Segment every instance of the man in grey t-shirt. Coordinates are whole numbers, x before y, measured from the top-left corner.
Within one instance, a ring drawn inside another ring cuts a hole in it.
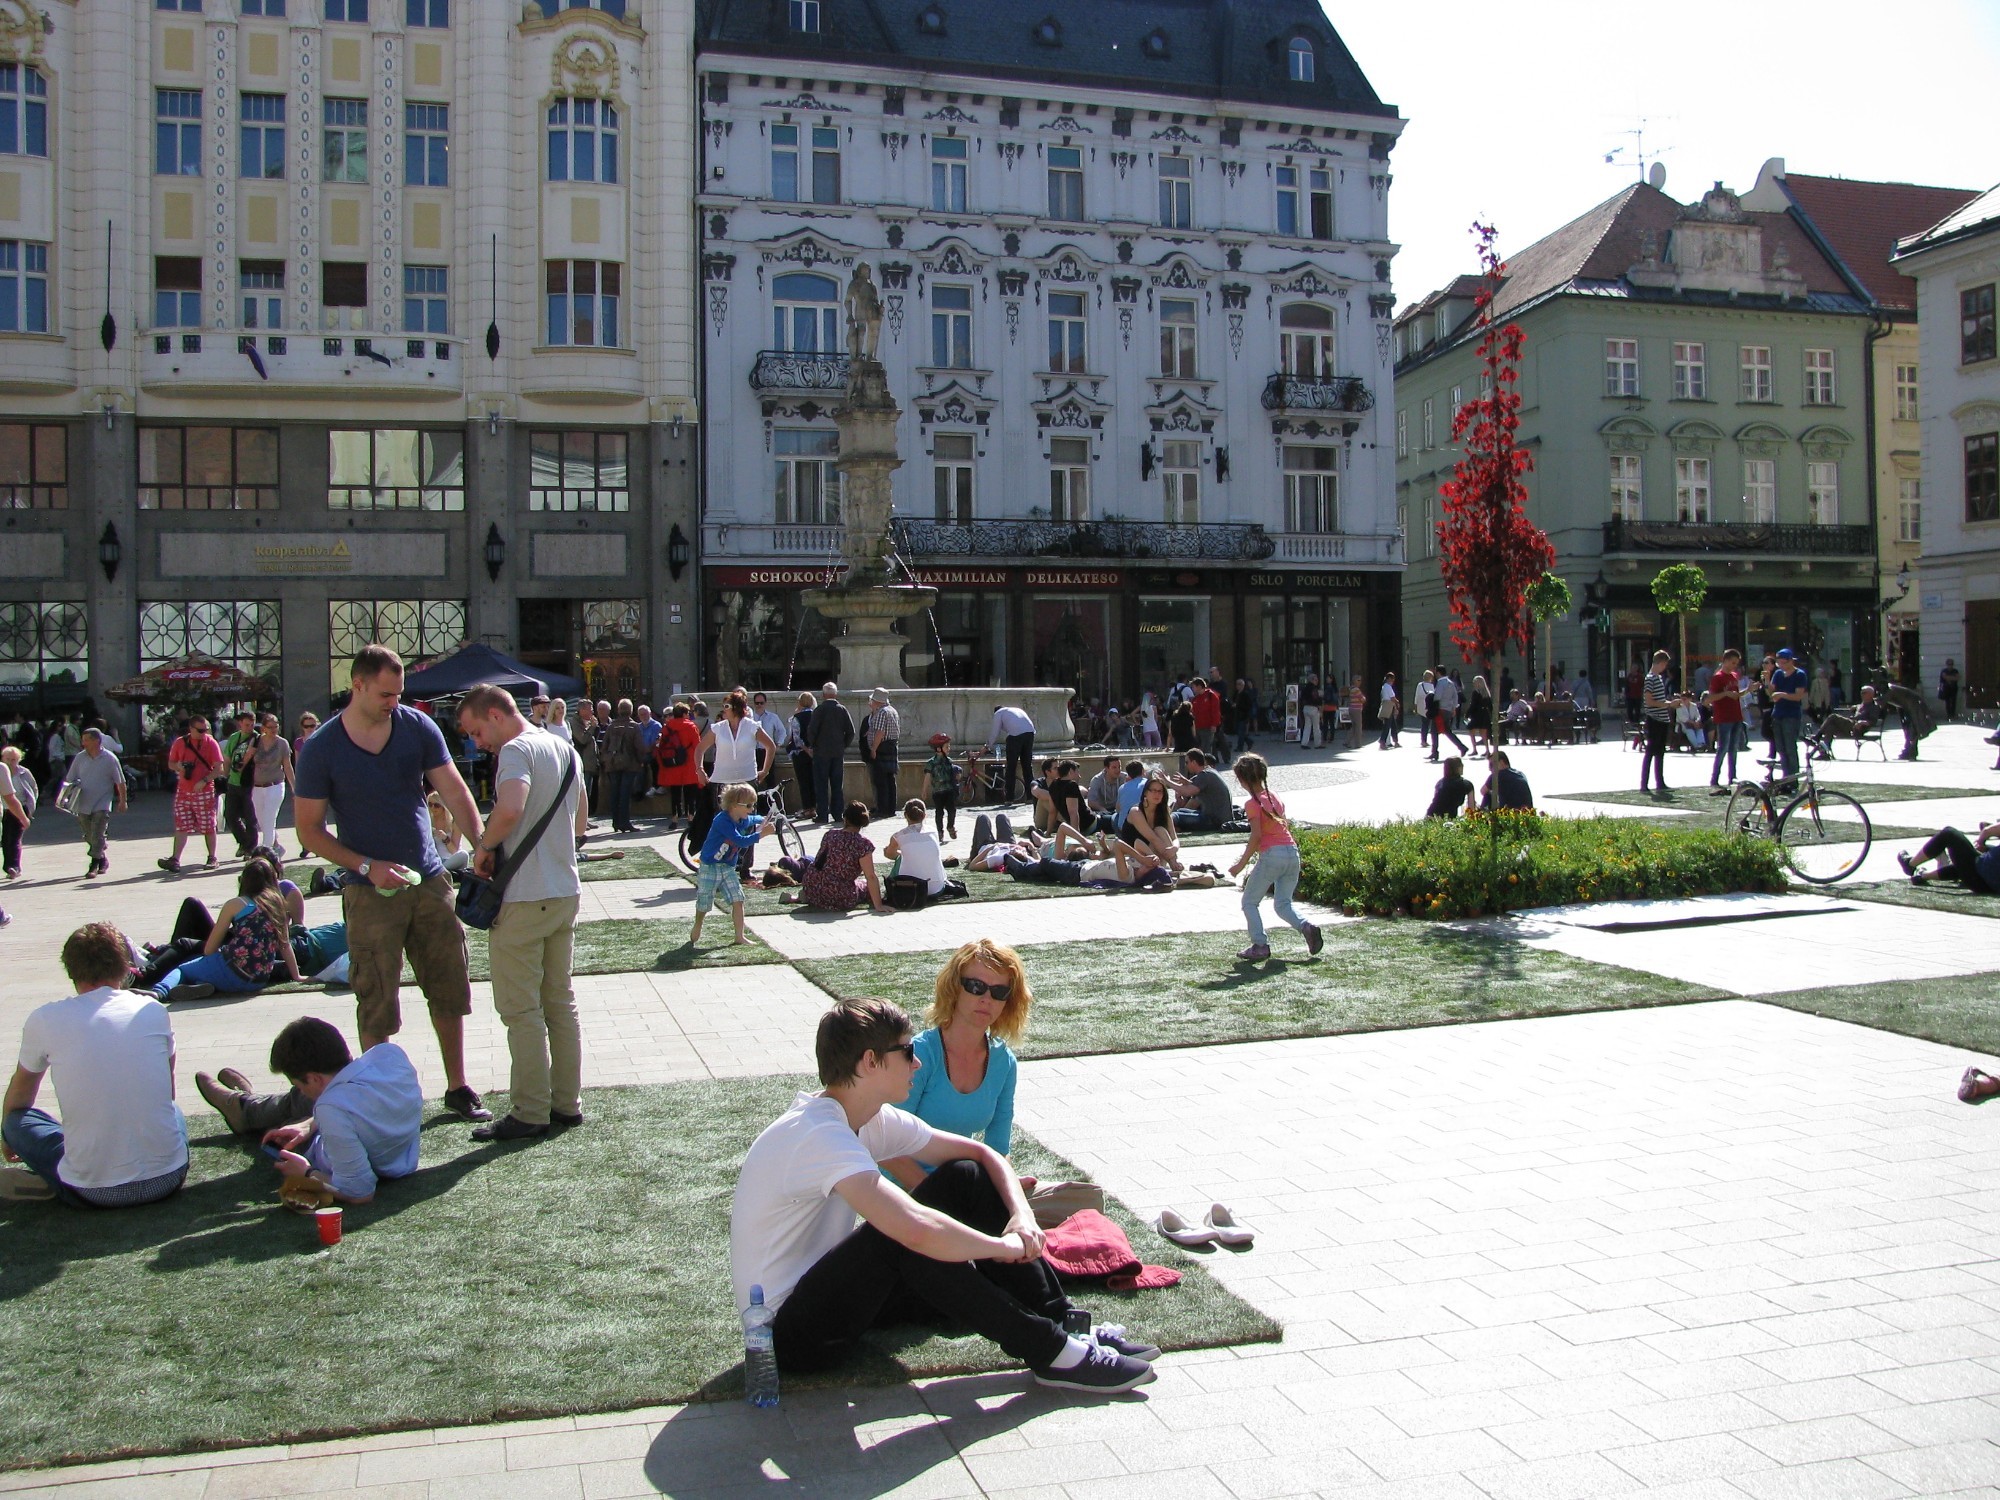
[[[551,1126],[581,1124],[581,1038],[571,976],[573,935],[579,905],[578,842],[588,830],[580,766],[563,782],[577,758],[571,745],[525,720],[506,690],[483,683],[466,694],[459,708],[459,727],[495,760],[495,801],[474,860],[475,873],[490,877],[504,856],[514,863],[488,942],[495,1008],[507,1028],[511,1064],[509,1113],[473,1131],[474,1139],[508,1141],[546,1136]],[[555,809],[539,838],[514,862],[513,842],[530,837],[551,808]]]
[[[83,731],[80,752],[71,757],[62,784],[80,789],[72,811],[78,819],[89,856],[85,879],[108,873],[108,820],[114,805],[120,813],[127,809],[127,791],[122,767],[116,756],[103,747],[101,731],[94,728]]]

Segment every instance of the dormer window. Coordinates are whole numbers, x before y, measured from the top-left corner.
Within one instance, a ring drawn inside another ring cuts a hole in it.
[[[1142,49],[1144,54],[1148,59],[1163,60],[1169,58],[1171,54],[1169,38],[1163,29],[1156,29],[1143,38]]]
[[[1060,47],[1062,40],[1062,29],[1058,20],[1052,15],[1041,20],[1034,28],[1033,37],[1037,44],[1048,47]]]
[[[925,7],[917,16],[917,26],[919,33],[927,35],[944,35],[946,31],[946,17],[940,6],[933,4]]]
[[[1288,77],[1292,82],[1310,83],[1316,80],[1316,57],[1312,42],[1306,37],[1294,37],[1288,47]]]
[[[819,34],[821,27],[821,11],[820,0],[789,0],[789,16],[791,31],[802,34]]]

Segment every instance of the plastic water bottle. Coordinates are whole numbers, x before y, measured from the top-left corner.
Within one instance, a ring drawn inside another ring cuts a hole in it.
[[[775,1313],[765,1305],[763,1288],[759,1285],[751,1287],[750,1304],[742,1314],[744,1337],[744,1375],[747,1399],[751,1405],[761,1408],[775,1407],[779,1401],[779,1379],[775,1359],[772,1325]]]

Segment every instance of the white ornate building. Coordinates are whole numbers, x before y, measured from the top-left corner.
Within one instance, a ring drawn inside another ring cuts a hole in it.
[[[1269,698],[1308,671],[1341,678],[1385,666],[1397,645],[1402,544],[1394,525],[1387,158],[1403,122],[1377,96],[1310,0],[1093,1],[1048,12],[922,0],[888,11],[853,0],[722,0],[706,13],[698,43],[701,264],[709,423],[702,549],[707,657],[713,680],[815,687],[833,663],[822,622],[799,602],[837,554],[838,482],[832,407],[845,376],[840,299],[856,265],[870,266],[885,303],[881,355],[904,413],[895,499],[902,559],[942,593],[932,617],[905,621],[911,681],[1071,685],[1086,697],[1131,698],[1190,669],[1252,676]]]

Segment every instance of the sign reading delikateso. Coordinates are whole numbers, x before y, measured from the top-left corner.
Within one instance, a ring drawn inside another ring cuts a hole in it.
[[[269,577],[372,576],[443,577],[446,570],[446,538],[442,532],[346,533],[275,533],[259,531],[178,531],[160,535],[160,577]]]

